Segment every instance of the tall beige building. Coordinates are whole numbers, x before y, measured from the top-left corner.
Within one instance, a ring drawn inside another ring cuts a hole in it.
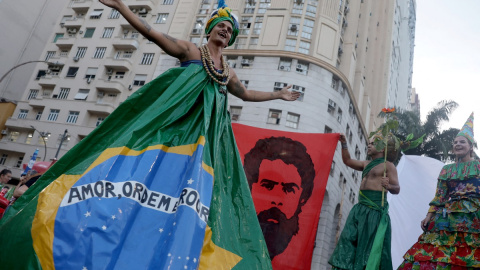
[[[286,131],[325,133],[337,132],[346,134],[351,155],[359,159],[366,159],[366,142],[368,134],[382,123],[376,116],[382,108],[388,106],[406,107],[409,101],[411,84],[415,18],[415,0],[349,0],[226,0],[228,4],[239,17],[240,31],[236,44],[224,51],[228,62],[247,88],[269,92],[276,91],[289,84],[293,84],[293,90],[301,92],[301,98],[294,102],[272,101],[260,103],[247,103],[229,95],[230,109],[233,121],[259,127]],[[0,167],[14,167],[14,176],[18,176],[20,172],[15,166],[20,161],[29,157],[37,147],[41,158],[47,148],[47,159],[52,159],[58,151],[60,157],[95,128],[123,101],[146,82],[168,69],[179,65],[177,60],[165,54],[154,44],[142,37],[116,12],[96,1],[74,0],[61,10],[50,42],[44,48],[42,57],[58,64],[49,66],[38,65],[34,73],[27,76],[28,84],[13,116],[6,123],[6,135],[0,143]],[[344,167],[338,148],[331,169],[321,212],[311,269],[330,269],[327,262],[349,211],[356,202],[361,178],[360,173]],[[143,17],[156,29],[177,38],[189,40],[199,45],[206,42],[203,30],[208,16],[216,5],[215,0],[124,0],[132,11]]]

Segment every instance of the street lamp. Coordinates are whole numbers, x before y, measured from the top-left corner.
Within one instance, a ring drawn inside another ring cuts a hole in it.
[[[63,134],[58,148],[55,156],[55,159],[57,159],[59,153],[63,143],[65,139],[69,140],[70,135],[67,135],[68,131],[69,130],[65,129],[64,134]]]
[[[49,65],[55,65],[59,63],[55,63],[42,60],[34,60],[32,61],[28,61],[17,65],[8,70],[0,79],[0,83],[5,79],[7,75],[15,69],[19,67],[30,63],[41,62],[47,63]],[[1,96],[3,96],[3,91],[2,94]]]
[[[47,149],[45,137],[48,137],[49,133],[47,132],[39,132],[35,127],[31,125],[30,127],[36,131],[38,132],[41,137],[44,143],[45,151],[43,161],[45,161],[46,157]]]

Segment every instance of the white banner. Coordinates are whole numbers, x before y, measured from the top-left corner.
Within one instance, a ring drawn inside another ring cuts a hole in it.
[[[439,173],[444,165],[441,161],[427,157],[403,155],[397,167],[400,186],[401,189],[399,195],[393,195],[389,194],[388,201],[390,206],[389,211],[392,224],[392,258],[394,270],[403,262],[403,256],[408,249],[415,243],[423,232],[420,226],[420,222],[425,218],[429,208],[429,204],[434,197]]]

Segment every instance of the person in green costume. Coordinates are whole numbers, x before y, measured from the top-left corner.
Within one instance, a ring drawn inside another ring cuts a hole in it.
[[[419,224],[424,232],[405,254],[403,263],[397,269],[431,270],[440,269],[480,269],[480,166],[480,162],[474,158],[474,145],[473,126],[474,114],[472,113],[454,140],[452,151],[456,158],[455,163],[445,165],[439,174],[435,196],[430,203],[430,207],[426,216]]]
[[[388,270],[392,269],[391,252],[391,234],[390,219],[388,215],[388,204],[385,197],[384,207],[382,207],[382,190],[387,191],[393,194],[398,194],[400,190],[398,179],[397,170],[392,162],[396,159],[397,153],[395,149],[393,140],[388,142],[386,169],[386,176],[384,177],[385,160],[384,151],[377,151],[373,143],[373,138],[369,141],[367,154],[372,160],[362,161],[351,159],[345,135],[341,134],[339,140],[342,146],[342,160],[349,167],[362,172],[362,180],[360,188],[359,202],[354,206],[350,212],[343,230],[337,243],[337,245],[329,261],[333,269],[346,269],[350,270],[377,269]],[[382,136],[377,133],[375,136]]]

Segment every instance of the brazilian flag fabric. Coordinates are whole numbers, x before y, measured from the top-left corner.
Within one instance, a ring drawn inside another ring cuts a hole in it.
[[[0,223],[0,242],[3,247],[0,257],[1,269],[72,269],[85,270],[108,269],[271,269],[269,256],[257,219],[250,193],[235,142],[227,109],[227,97],[219,91],[221,87],[210,79],[202,66],[193,63],[187,67],[172,68],[140,89],[116,109],[104,122],[60,159],[14,204]]]

